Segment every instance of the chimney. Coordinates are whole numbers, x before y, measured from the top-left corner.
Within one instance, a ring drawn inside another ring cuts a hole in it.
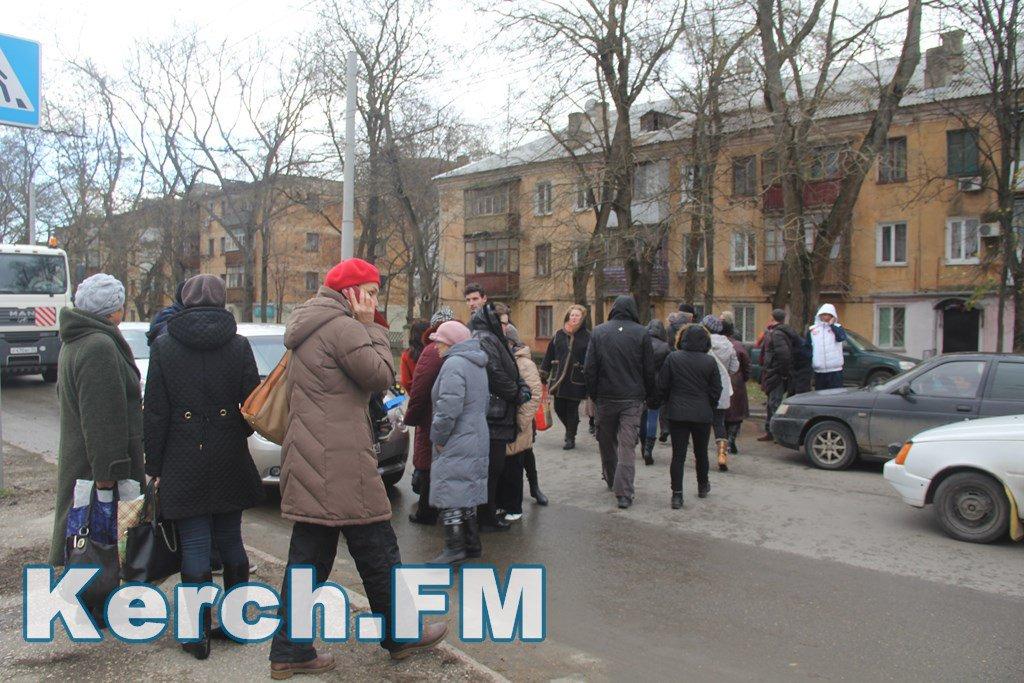
[[[952,76],[963,72],[965,65],[963,48],[964,30],[951,30],[941,34],[941,45],[926,50],[925,59],[925,65],[924,84],[926,89],[944,87],[948,86]]]
[[[468,154],[461,154],[457,156],[455,163],[455,167],[458,168],[464,166],[468,164],[470,160]]]
[[[586,106],[586,113],[590,120],[595,131],[603,130],[607,122],[608,107],[606,102],[600,102],[596,100],[589,100]]]
[[[568,115],[568,123],[566,132],[567,138],[573,138],[577,136],[582,132],[584,124],[586,120],[586,115],[582,112],[573,112]]]

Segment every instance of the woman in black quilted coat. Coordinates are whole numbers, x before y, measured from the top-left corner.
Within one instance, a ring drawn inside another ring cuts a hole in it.
[[[162,516],[177,522],[182,550],[182,579],[186,584],[211,582],[210,544],[214,538],[223,560],[225,591],[248,580],[249,566],[241,535],[241,512],[257,504],[263,496],[261,481],[246,444],[252,431],[241,416],[240,405],[261,381],[249,341],[238,334],[233,315],[225,309],[225,287],[221,278],[202,274],[187,281],[181,294],[185,309],[168,320],[167,333],[156,340],[151,351],[144,401],[145,472],[156,480]],[[210,620],[209,609],[203,609],[204,639],[182,647],[202,660],[209,654]]]

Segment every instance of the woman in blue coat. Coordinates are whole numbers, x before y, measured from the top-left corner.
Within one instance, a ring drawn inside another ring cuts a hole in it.
[[[481,547],[475,507],[488,501],[489,433],[486,415],[489,399],[487,371],[487,355],[465,325],[457,321],[450,321],[442,324],[429,338],[436,343],[444,362],[432,390],[433,412],[429,438],[434,446],[431,470],[430,505],[441,510],[445,533],[445,550],[432,562],[454,564],[470,557],[481,557]]]

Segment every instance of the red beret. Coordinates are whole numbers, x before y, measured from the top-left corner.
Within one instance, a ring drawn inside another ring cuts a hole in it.
[[[330,270],[325,279],[325,286],[333,290],[340,292],[347,288],[354,287],[364,284],[371,283],[380,284],[380,275],[378,270],[373,264],[358,258],[350,258],[339,263]]]

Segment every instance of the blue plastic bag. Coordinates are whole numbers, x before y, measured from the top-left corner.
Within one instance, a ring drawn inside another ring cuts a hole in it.
[[[90,537],[97,542],[107,544],[115,544],[117,536],[117,500],[112,494],[109,502],[98,500],[91,506],[91,519],[87,518],[90,508],[88,504],[71,508],[68,513],[65,538],[78,535],[83,528],[88,527]]]

